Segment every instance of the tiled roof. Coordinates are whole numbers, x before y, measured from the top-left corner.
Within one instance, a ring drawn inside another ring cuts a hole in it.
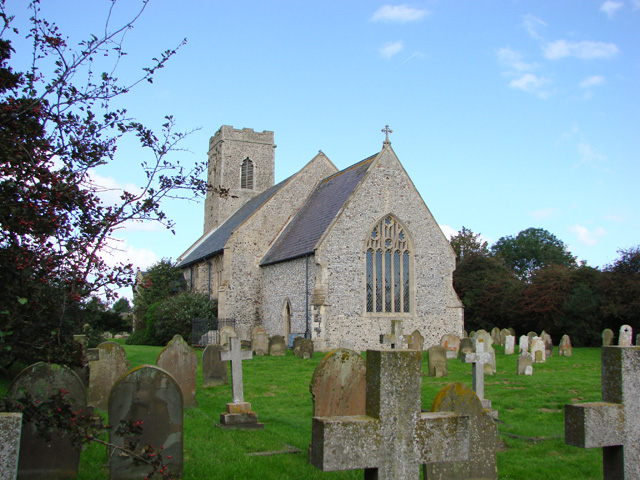
[[[277,240],[261,261],[262,266],[293,259],[312,253],[318,241],[341,209],[367,171],[376,155],[374,155],[321,181]]]
[[[251,215],[256,211],[280,189],[292,177],[289,177],[276,185],[268,189],[250,200],[241,207],[230,217],[226,221],[203,237],[193,248],[177,265],[179,267],[184,267],[202,260],[218,253],[222,252],[229,238],[235,229],[239,226]]]

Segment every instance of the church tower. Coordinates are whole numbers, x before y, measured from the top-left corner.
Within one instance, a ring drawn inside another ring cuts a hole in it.
[[[231,126],[223,125],[210,139],[208,157],[208,182],[215,187],[221,186],[229,190],[229,196],[225,198],[215,193],[208,193],[205,202],[204,233],[216,228],[232,215],[235,211],[252,198],[258,195],[274,185],[274,170],[275,166],[274,153],[274,133],[270,131],[256,132],[251,128],[235,129]]]

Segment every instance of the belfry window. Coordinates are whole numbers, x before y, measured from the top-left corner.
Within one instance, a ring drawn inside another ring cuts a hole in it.
[[[253,162],[248,158],[242,161],[241,172],[241,189],[254,189],[254,171]]]
[[[372,230],[366,242],[366,311],[373,313],[408,313],[410,309],[410,277],[411,253],[407,236],[399,222],[393,216],[387,215]]]

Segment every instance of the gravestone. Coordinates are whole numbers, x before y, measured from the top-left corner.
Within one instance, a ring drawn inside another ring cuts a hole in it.
[[[447,358],[456,358],[460,349],[461,340],[457,335],[453,334],[445,334],[441,339],[440,345],[445,348],[446,352]]]
[[[614,334],[612,330],[607,328],[603,330],[602,335],[603,342],[602,345],[605,346],[609,346],[613,344],[613,342]]]
[[[286,356],[286,345],[284,337],[280,335],[275,335],[269,339],[269,356]]]
[[[196,392],[196,374],[198,363],[197,355],[193,349],[188,345],[180,335],[175,335],[171,341],[159,353],[156,360],[156,365],[162,369],[170,373],[179,385],[184,399],[183,404],[184,408],[197,407]]]
[[[421,465],[436,462],[447,462],[469,459],[469,417],[450,412],[437,412],[421,413],[421,373],[422,353],[414,350],[390,350],[380,351],[368,350],[366,354],[366,415],[326,417],[314,417],[312,427],[312,443],[309,458],[311,464],[324,471],[365,469],[365,478],[374,478],[382,480],[419,478]]]
[[[299,336],[298,336],[293,339],[292,348],[294,357],[300,357],[300,347],[301,343],[304,338],[305,337]]]
[[[424,466],[424,478],[430,480],[462,480],[473,479],[494,480],[498,479],[496,452],[498,444],[498,434],[496,425],[490,414],[486,410],[474,391],[467,386],[460,383],[453,383],[444,387],[436,396],[430,412],[452,412],[469,417],[469,460],[429,464]]]
[[[559,346],[559,356],[566,356],[570,357],[572,353],[572,347],[571,343],[570,338],[569,336],[565,334],[561,339]]]
[[[436,345],[428,348],[428,376],[433,377],[443,377],[448,375],[448,370],[446,350],[441,345]]]
[[[501,331],[498,327],[494,327],[491,331],[491,337],[494,345],[501,345],[501,334],[500,336]]]
[[[220,414],[220,421],[222,426],[227,428],[242,429],[259,429],[264,428],[264,424],[258,422],[258,417],[257,413],[251,411],[251,404],[244,401],[242,367],[242,361],[252,359],[252,355],[251,350],[241,350],[241,344],[238,337],[230,337],[230,350],[221,352],[221,359],[231,363],[231,370],[232,402],[226,405],[226,412]]]
[[[138,441],[141,446],[150,445],[157,450],[161,450],[168,474],[182,475],[183,467],[183,396],[179,385],[170,373],[156,366],[144,365],[133,369],[120,378],[113,388],[109,397],[108,413],[110,425],[118,426],[121,421],[143,421],[142,435],[124,438],[118,434],[115,428],[110,431],[110,444],[123,445],[127,440]],[[139,478],[145,478],[149,472],[149,466],[145,464],[136,466],[130,457],[118,455],[119,451],[115,450],[109,455],[111,476],[112,480]]]
[[[473,339],[469,337],[464,337],[466,338],[461,339],[460,346],[459,355],[459,357],[463,362],[466,355],[467,354],[472,353],[474,352]]]
[[[529,350],[529,339],[526,335],[522,335],[519,340],[519,353],[528,352]]]
[[[489,409],[491,408],[491,401],[484,398],[484,380],[485,370],[484,366],[491,361],[491,354],[484,351],[485,343],[483,339],[477,339],[475,346],[475,353],[467,354],[464,359],[464,363],[472,363],[472,381],[473,389],[480,400],[484,408]]]
[[[403,325],[401,320],[391,320],[391,334],[387,334],[381,335],[380,340],[380,344],[389,343],[391,349],[403,349],[406,340],[403,335]]]
[[[510,334],[514,336],[515,337],[516,337],[516,333],[514,328],[513,327],[509,327],[507,330],[511,333]]]
[[[269,349],[269,338],[267,334],[266,330],[263,326],[259,325],[252,328],[251,335],[251,345],[252,353],[257,356],[263,356],[268,355]]]
[[[108,406],[108,400],[111,389],[118,379],[128,371],[130,367],[130,363],[127,359],[125,349],[119,344],[112,341],[108,341],[100,344],[97,348],[98,353],[93,357],[97,359],[89,361],[90,371],[88,397],[88,404],[105,411]]]
[[[515,337],[509,334],[505,336],[505,354],[508,355],[514,354],[515,350]]]
[[[534,363],[544,363],[546,360],[545,346],[543,341],[538,337],[534,337],[531,343],[530,352],[532,356]]]
[[[640,478],[640,452],[638,448],[640,441],[640,385],[638,381],[640,377],[640,347],[626,347],[604,346],[601,352],[601,369],[602,402],[565,405],[565,444],[584,448],[603,448],[603,480],[623,479],[628,480]]]
[[[33,423],[29,423],[23,426],[21,434],[18,469],[18,474],[21,479],[49,479],[74,478],[77,474],[80,455],[80,447],[74,447],[66,433],[62,431],[53,431],[53,437],[48,441],[39,436]],[[63,390],[70,392],[64,396],[71,405],[73,411],[87,413],[87,396],[85,386],[77,374],[67,367],[39,362],[21,371],[12,382],[7,393],[7,397],[13,400],[18,400],[26,393],[30,394],[35,401],[41,401]]]
[[[529,346],[531,346],[533,338],[536,337],[538,337],[538,335],[536,332],[530,331],[527,335],[529,343]]]
[[[203,387],[223,385],[228,383],[228,362],[221,359],[221,353],[225,348],[217,344],[213,344],[206,347],[203,352],[202,359],[203,381]]]
[[[299,351],[299,358],[304,359],[309,359],[313,358],[314,352],[314,345],[312,339],[303,338],[300,344]]]
[[[632,346],[632,327],[628,325],[622,325],[620,328],[618,346]]]
[[[310,391],[313,401],[313,416],[326,417],[357,415],[365,415],[366,383],[366,368],[364,358],[356,352],[343,348],[339,348],[326,354],[316,367],[313,374],[310,385]]]
[[[532,356],[529,352],[524,351],[518,356],[517,371],[517,375],[526,375],[525,370],[527,366],[532,366],[533,361]]]
[[[545,347],[545,358],[550,358],[553,354],[553,344],[551,336],[543,330],[541,334],[540,338],[543,342]]]
[[[82,364],[71,367],[71,368],[79,377],[87,390],[89,388],[90,376],[90,369],[89,365],[92,355],[91,351],[96,349],[89,349],[88,346],[89,341],[88,336],[84,334],[73,335],[73,339],[74,343],[78,343],[84,357]],[[88,325],[85,325],[85,331]]]
[[[533,375],[533,366],[531,365],[526,365],[524,369],[524,375],[531,376]]]
[[[500,332],[501,345],[505,347],[506,337],[512,334],[511,333],[508,329],[502,329]]]
[[[22,428],[22,413],[14,413],[0,412],[0,480],[15,480],[18,472],[18,464],[21,434]]]
[[[414,332],[409,336],[408,343],[408,349],[423,351],[424,347],[424,338],[418,330],[414,330]]]
[[[237,337],[237,333],[232,327],[228,326],[224,326],[220,329],[219,338],[219,342],[221,346],[226,347],[230,345],[229,339],[232,337]]]

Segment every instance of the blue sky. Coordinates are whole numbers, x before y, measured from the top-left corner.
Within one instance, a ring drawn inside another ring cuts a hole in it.
[[[574,255],[596,267],[615,261],[618,249],[640,244],[640,1],[496,0],[388,2],[362,1],[238,1],[153,0],[126,38],[125,49],[129,54],[119,65],[119,78],[133,78],[148,59],[188,38],[187,43],[150,85],[140,85],[123,100],[132,116],[157,127],[165,114],[173,114],[182,130],[201,128],[183,143],[190,152],[173,157],[185,163],[205,160],[209,137],[223,124],[276,132],[276,182],[297,171],[321,149],[341,169],[380,150],[386,123],[393,129],[392,146],[446,235],[466,226],[491,243],[530,227],[545,228],[567,244]],[[203,204],[176,201],[165,204],[167,214],[177,222],[176,236],[158,226],[136,226],[120,232],[122,255],[142,268],[163,257],[176,258],[202,234]],[[100,33],[109,3],[101,1],[44,0],[43,12],[74,40],[90,32]],[[142,156],[130,143],[123,143],[115,163],[95,173],[114,187],[142,183],[136,168]],[[128,17],[137,1],[129,0],[117,4],[112,21]],[[8,0],[9,9],[23,2]],[[24,25],[24,16],[18,16],[16,25]]]

